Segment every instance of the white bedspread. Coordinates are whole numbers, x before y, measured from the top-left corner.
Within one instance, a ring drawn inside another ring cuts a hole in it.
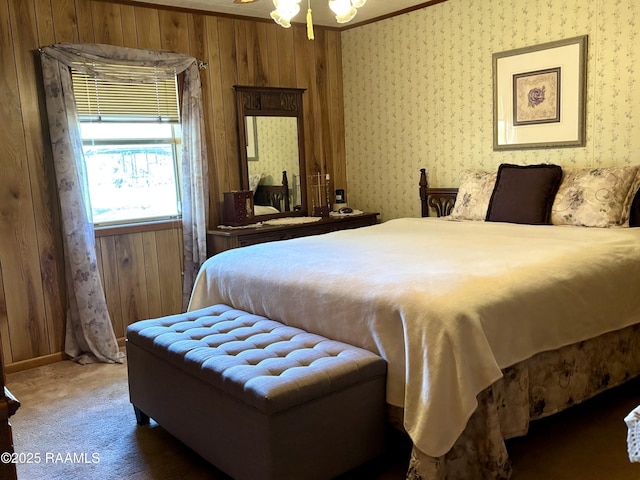
[[[405,409],[405,426],[416,447],[435,458],[449,451],[476,407],[476,394],[501,377],[501,369],[543,351],[584,340],[640,321],[640,229],[591,229],[575,227],[537,226],[484,222],[456,222],[439,219],[396,219],[370,227],[247,247],[223,252],[206,261],[195,283],[190,310],[221,302],[376,352],[388,361],[387,401]]]

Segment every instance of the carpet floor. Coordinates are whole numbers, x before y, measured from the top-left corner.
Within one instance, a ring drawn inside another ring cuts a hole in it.
[[[128,396],[126,365],[80,365],[67,361],[7,375],[7,386],[22,404],[12,420],[15,448],[26,462],[17,465],[19,480],[178,480],[228,480],[227,476],[214,468],[152,421],[150,426],[138,427]],[[632,382],[551,418],[532,423],[529,436],[507,442],[514,469],[512,480],[594,479],[640,480],[640,464],[630,464],[626,451],[626,428],[623,417],[640,402],[640,378]],[[406,472],[410,447],[405,437],[390,432],[387,451],[381,458],[343,476],[340,480],[401,480]]]

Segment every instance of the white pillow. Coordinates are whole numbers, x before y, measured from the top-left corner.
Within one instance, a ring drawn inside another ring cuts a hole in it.
[[[455,204],[449,217],[454,220],[470,220],[485,221],[490,200],[495,184],[497,176],[497,172],[490,172],[474,170],[470,170],[461,172],[459,188]]]
[[[631,166],[573,170],[565,170],[563,178],[553,204],[551,216],[551,223],[557,225],[572,225],[592,227],[606,227],[628,225],[631,204],[640,183],[640,166]]]

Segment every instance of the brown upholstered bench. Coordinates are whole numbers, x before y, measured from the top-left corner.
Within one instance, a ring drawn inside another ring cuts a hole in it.
[[[223,305],[216,305],[198,311],[134,323],[127,329],[127,356],[130,398],[139,424],[148,423],[150,417],[216,467],[237,479],[326,479],[335,477],[373,458],[383,450],[386,362],[373,353]]]

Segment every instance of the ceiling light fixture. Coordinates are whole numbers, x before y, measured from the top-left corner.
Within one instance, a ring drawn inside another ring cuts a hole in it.
[[[275,10],[271,12],[271,18],[278,24],[285,28],[291,27],[291,20],[299,13],[301,0],[273,0]],[[366,0],[328,0],[329,7],[335,15],[338,23],[346,23],[352,20],[357,13],[357,9],[365,5]],[[312,17],[312,12],[310,4],[311,0],[308,0],[308,6],[306,19],[307,25],[307,33],[310,40],[314,40]]]

